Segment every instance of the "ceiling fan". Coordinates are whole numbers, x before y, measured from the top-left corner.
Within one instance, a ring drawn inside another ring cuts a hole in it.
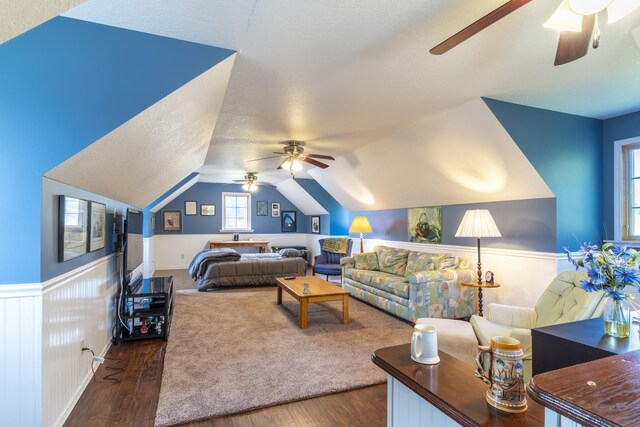
[[[578,59],[586,55],[590,44],[595,48],[599,47],[600,32],[598,26],[598,14],[606,9],[607,13],[607,22],[610,24],[619,20],[640,6],[640,0],[562,0],[558,8],[544,26],[548,28],[552,28],[561,31],[557,50],[554,65],[562,65]],[[437,55],[443,54],[531,1],[532,0],[510,0],[431,49],[430,53]]]
[[[251,160],[248,161],[256,161],[280,157],[285,158],[276,169],[284,169],[289,171],[291,175],[295,172],[302,170],[302,161],[318,167],[325,169],[330,166],[326,164],[314,159],[335,160],[332,156],[317,154],[305,154],[304,149],[301,145],[301,141],[290,140],[284,142],[283,152],[273,152],[277,155]]]
[[[252,192],[257,190],[257,186],[262,186],[272,188],[277,188],[276,186],[268,182],[261,182],[257,181],[258,177],[256,172],[247,172],[243,180],[232,180],[238,183],[243,183],[243,190]]]

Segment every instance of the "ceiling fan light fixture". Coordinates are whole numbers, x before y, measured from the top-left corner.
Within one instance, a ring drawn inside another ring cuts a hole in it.
[[[242,185],[242,189],[245,191],[249,191],[250,189],[250,187],[248,183],[246,183]]]
[[[292,159],[288,159],[282,164],[282,168],[291,172],[296,172],[302,170],[302,164],[299,160],[295,159],[291,160]]]
[[[568,0],[569,6],[574,13],[581,15],[590,15],[595,14],[605,9],[613,0]]]
[[[582,16],[575,13],[569,6],[569,0],[563,0],[559,6],[549,19],[544,23],[544,27],[561,31],[582,32]]]
[[[613,0],[607,7],[608,24],[614,23],[623,18],[630,13],[640,6],[640,0]]]

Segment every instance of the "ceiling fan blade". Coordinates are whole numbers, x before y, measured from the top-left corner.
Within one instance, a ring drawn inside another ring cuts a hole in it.
[[[314,154],[308,154],[306,155],[307,157],[316,158],[330,160],[335,160],[335,158],[331,156],[326,155]]]
[[[255,159],[249,160],[246,162],[250,162],[262,160],[275,158],[280,157],[284,154],[280,153],[280,155],[275,156],[271,156]]]
[[[302,160],[302,161],[306,162],[315,166],[325,169],[329,167],[329,165],[328,165],[312,159],[308,157],[307,157]]]
[[[249,182],[246,180],[233,180],[233,182],[237,182],[242,183]]]
[[[530,2],[532,0],[511,0],[476,21],[431,49],[429,52],[434,55],[440,55],[455,47],[474,35],[488,27],[504,17]]]
[[[253,184],[260,186],[262,186],[272,188],[277,188],[276,186],[268,182],[256,182]]]
[[[554,64],[556,66],[568,63],[578,59],[586,55],[588,51],[595,22],[595,15],[584,15],[582,21],[582,32],[573,32],[565,31],[561,31]]]

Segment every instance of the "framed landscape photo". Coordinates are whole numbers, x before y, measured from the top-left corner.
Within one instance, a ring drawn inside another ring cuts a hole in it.
[[[201,216],[215,216],[216,212],[215,208],[217,207],[213,204],[201,204]]]
[[[162,210],[163,226],[163,232],[182,232],[182,210]]]
[[[197,215],[197,202],[195,201],[185,201],[185,215]]]
[[[91,201],[89,209],[90,210],[89,245],[89,252],[91,252],[105,248],[106,218],[106,204]]]
[[[268,202],[266,201],[257,201],[256,215],[259,216],[268,216]]]
[[[296,211],[282,211],[281,226],[281,232],[296,232]]]
[[[311,219],[311,233],[314,234],[320,234],[320,216],[312,216]]]
[[[89,201],[62,195],[59,198],[58,243],[58,259],[60,263],[77,257],[87,253],[88,246],[87,241],[88,237],[89,217]]]
[[[280,203],[272,203],[271,206],[271,216],[274,217],[279,217],[280,215]]]

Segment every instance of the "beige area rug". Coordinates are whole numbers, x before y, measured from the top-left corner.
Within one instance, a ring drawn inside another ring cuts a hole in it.
[[[176,296],[173,320],[165,357],[163,374],[155,425],[164,426],[250,410],[385,382],[385,373],[371,362],[371,355],[376,349],[409,342],[412,331],[411,326],[350,297],[350,324],[342,325],[341,302],[309,304],[309,327],[305,331],[298,327],[299,304],[284,292],[282,306],[276,305],[276,288],[263,289],[201,293],[194,291],[179,291]]]

